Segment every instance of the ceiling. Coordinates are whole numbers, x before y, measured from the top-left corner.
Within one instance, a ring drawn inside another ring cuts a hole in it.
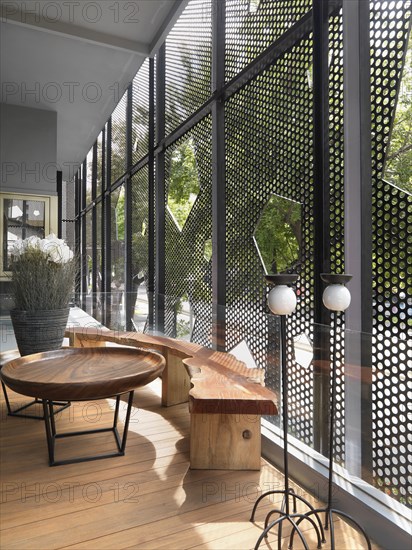
[[[153,56],[187,3],[187,0],[156,0],[76,1],[59,2],[39,1],[33,2],[0,0],[2,18],[0,32],[0,74],[2,85],[1,102],[57,112],[57,163],[63,173],[63,180],[71,179],[75,170],[85,157],[124,92],[146,57]]]

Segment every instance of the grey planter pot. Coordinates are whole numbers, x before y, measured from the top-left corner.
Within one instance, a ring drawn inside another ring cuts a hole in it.
[[[62,344],[69,314],[70,307],[56,310],[25,311],[13,309],[10,313],[16,340],[21,356],[58,349],[62,346]]]

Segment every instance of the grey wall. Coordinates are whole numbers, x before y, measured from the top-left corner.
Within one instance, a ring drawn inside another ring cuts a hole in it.
[[[57,112],[10,105],[2,103],[0,107],[0,151],[1,173],[1,192],[19,192],[31,194],[56,194],[56,161],[57,139]]]

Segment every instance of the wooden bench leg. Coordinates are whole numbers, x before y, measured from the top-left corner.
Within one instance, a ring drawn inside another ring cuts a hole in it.
[[[221,414],[191,414],[190,441],[190,468],[195,469],[219,469],[242,470],[259,470],[261,466],[261,424],[259,415]]]
[[[69,339],[69,343],[71,347],[85,348],[94,347],[106,347],[106,342],[95,339],[91,336],[86,334],[82,335],[77,333],[71,332]]]
[[[162,375],[162,406],[170,406],[186,402],[188,401],[188,395],[190,388],[190,378],[182,362],[182,359],[169,351],[166,351],[166,367]]]
[[[166,367],[162,375],[162,406],[170,406],[186,402],[188,401],[188,396],[191,385],[189,376],[182,362],[182,359],[169,351],[165,351]],[[97,340],[91,335],[70,332],[70,346],[83,348],[92,347],[102,347],[106,346],[106,342],[102,340]]]

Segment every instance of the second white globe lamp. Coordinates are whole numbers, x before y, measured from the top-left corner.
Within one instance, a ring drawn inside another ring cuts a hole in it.
[[[350,291],[346,288],[345,284],[351,280],[352,275],[344,274],[321,274],[321,279],[328,284],[323,293],[323,303],[327,309],[337,312],[343,312],[348,308],[351,302],[351,296]]]

